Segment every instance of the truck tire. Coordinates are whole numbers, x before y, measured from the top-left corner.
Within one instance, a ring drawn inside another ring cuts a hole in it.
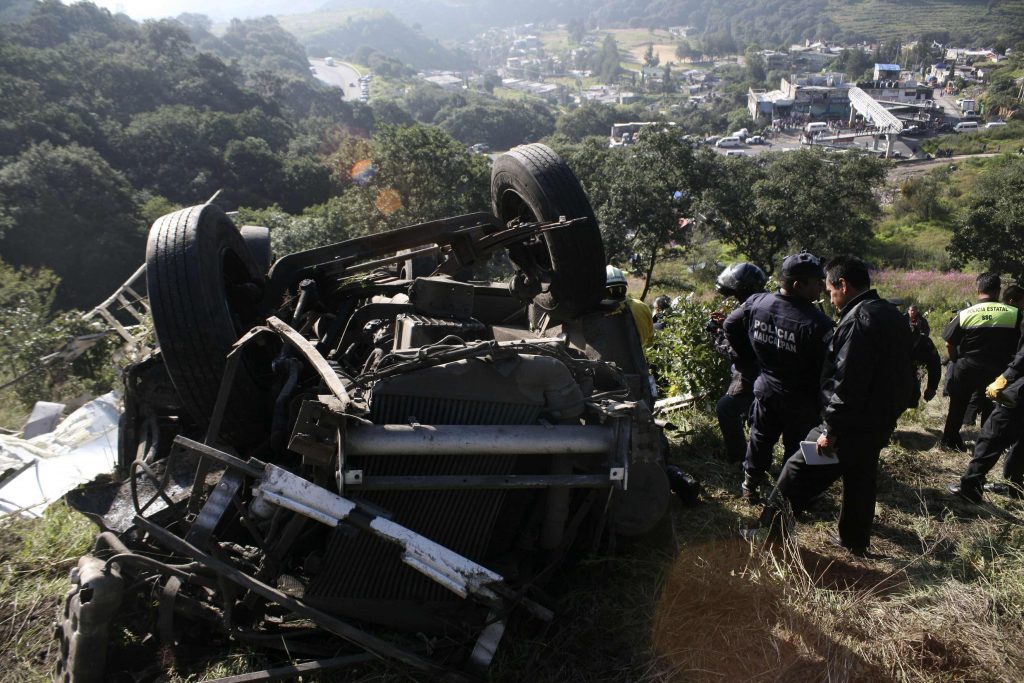
[[[239,230],[249,251],[262,274],[268,273],[272,264],[272,257],[270,233],[269,228],[261,226],[244,225]]]
[[[226,364],[226,354],[241,335],[263,320],[259,313],[259,302],[264,276],[240,233],[225,213],[214,205],[208,204],[183,209],[159,218],[151,227],[147,247],[147,285],[156,335],[168,374],[186,410],[201,426],[209,423]],[[259,420],[261,409],[267,402],[259,400],[264,391],[257,379],[254,359],[247,357],[235,380],[234,398],[225,414],[224,431],[249,441],[254,440],[262,430],[252,427]]]
[[[514,148],[497,159],[492,167],[491,186],[492,210],[504,224],[516,218],[525,221],[554,221],[562,217],[587,219],[583,224],[544,233],[540,244],[532,249],[533,257],[546,272],[550,282],[548,290],[533,297],[534,304],[548,313],[552,320],[559,321],[575,318],[595,308],[603,296],[605,285],[605,256],[598,224],[586,195],[574,173],[554,151],[542,144],[531,144]]]

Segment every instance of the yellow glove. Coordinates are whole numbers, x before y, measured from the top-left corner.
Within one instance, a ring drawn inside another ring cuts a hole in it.
[[[989,385],[987,386],[985,394],[990,400],[999,400],[999,396],[1003,389],[1007,386],[1008,382],[1006,378],[1002,375],[1000,375]]]

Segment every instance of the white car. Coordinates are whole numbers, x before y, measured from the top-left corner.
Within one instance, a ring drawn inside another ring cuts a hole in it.
[[[985,124],[985,128],[992,128],[1004,126],[1008,124],[1004,121],[992,121]]]
[[[762,136],[758,135],[747,137],[746,142],[747,145],[756,145],[765,144],[765,140]]]

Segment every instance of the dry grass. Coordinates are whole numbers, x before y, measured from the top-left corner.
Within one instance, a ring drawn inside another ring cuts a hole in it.
[[[547,629],[525,620],[512,625],[490,675],[492,681],[570,682],[611,681],[657,683],[681,681],[1016,681],[1024,665],[1024,504],[994,495],[981,507],[955,501],[944,493],[944,485],[959,475],[967,456],[933,450],[946,405],[937,402],[906,416],[883,460],[872,556],[855,559],[825,542],[838,512],[837,487],[799,523],[796,537],[784,545],[750,544],[736,534],[756,513],[738,500],[739,467],[718,460],[716,428],[706,414],[678,415],[673,459],[702,478],[707,493],[696,508],[675,507],[670,527],[612,557],[582,561],[563,578],[556,622]],[[58,505],[41,522],[8,521],[4,527],[0,611],[0,681],[46,680],[56,654],[48,635],[58,598],[66,588],[66,572],[89,539],[84,523]],[[240,671],[263,660],[236,652],[199,677]],[[349,681],[412,681],[407,675],[371,668],[352,673]],[[195,674],[171,674],[171,681],[198,680]],[[673,532],[682,550],[670,550]]]
[[[52,637],[59,600],[69,587],[68,572],[88,549],[93,533],[92,525],[81,516],[62,505],[53,505],[41,520],[28,520],[16,517],[0,518],[0,643],[2,647],[0,658],[0,680],[9,683],[48,681],[60,650]]]

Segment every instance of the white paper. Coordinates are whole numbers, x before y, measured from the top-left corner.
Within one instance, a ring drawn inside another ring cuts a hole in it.
[[[0,436],[0,462],[5,468],[20,469],[20,473],[0,485],[0,516],[9,513],[18,513],[30,517],[39,517],[49,504],[80,484],[89,482],[99,474],[111,472],[115,467],[118,435],[119,397],[112,392],[91,401],[74,412],[58,425],[54,431],[27,440],[12,436]]]
[[[826,455],[819,453],[816,442],[812,441],[802,441],[800,445],[805,462],[809,465],[833,465],[838,464],[838,459],[833,455]]]

